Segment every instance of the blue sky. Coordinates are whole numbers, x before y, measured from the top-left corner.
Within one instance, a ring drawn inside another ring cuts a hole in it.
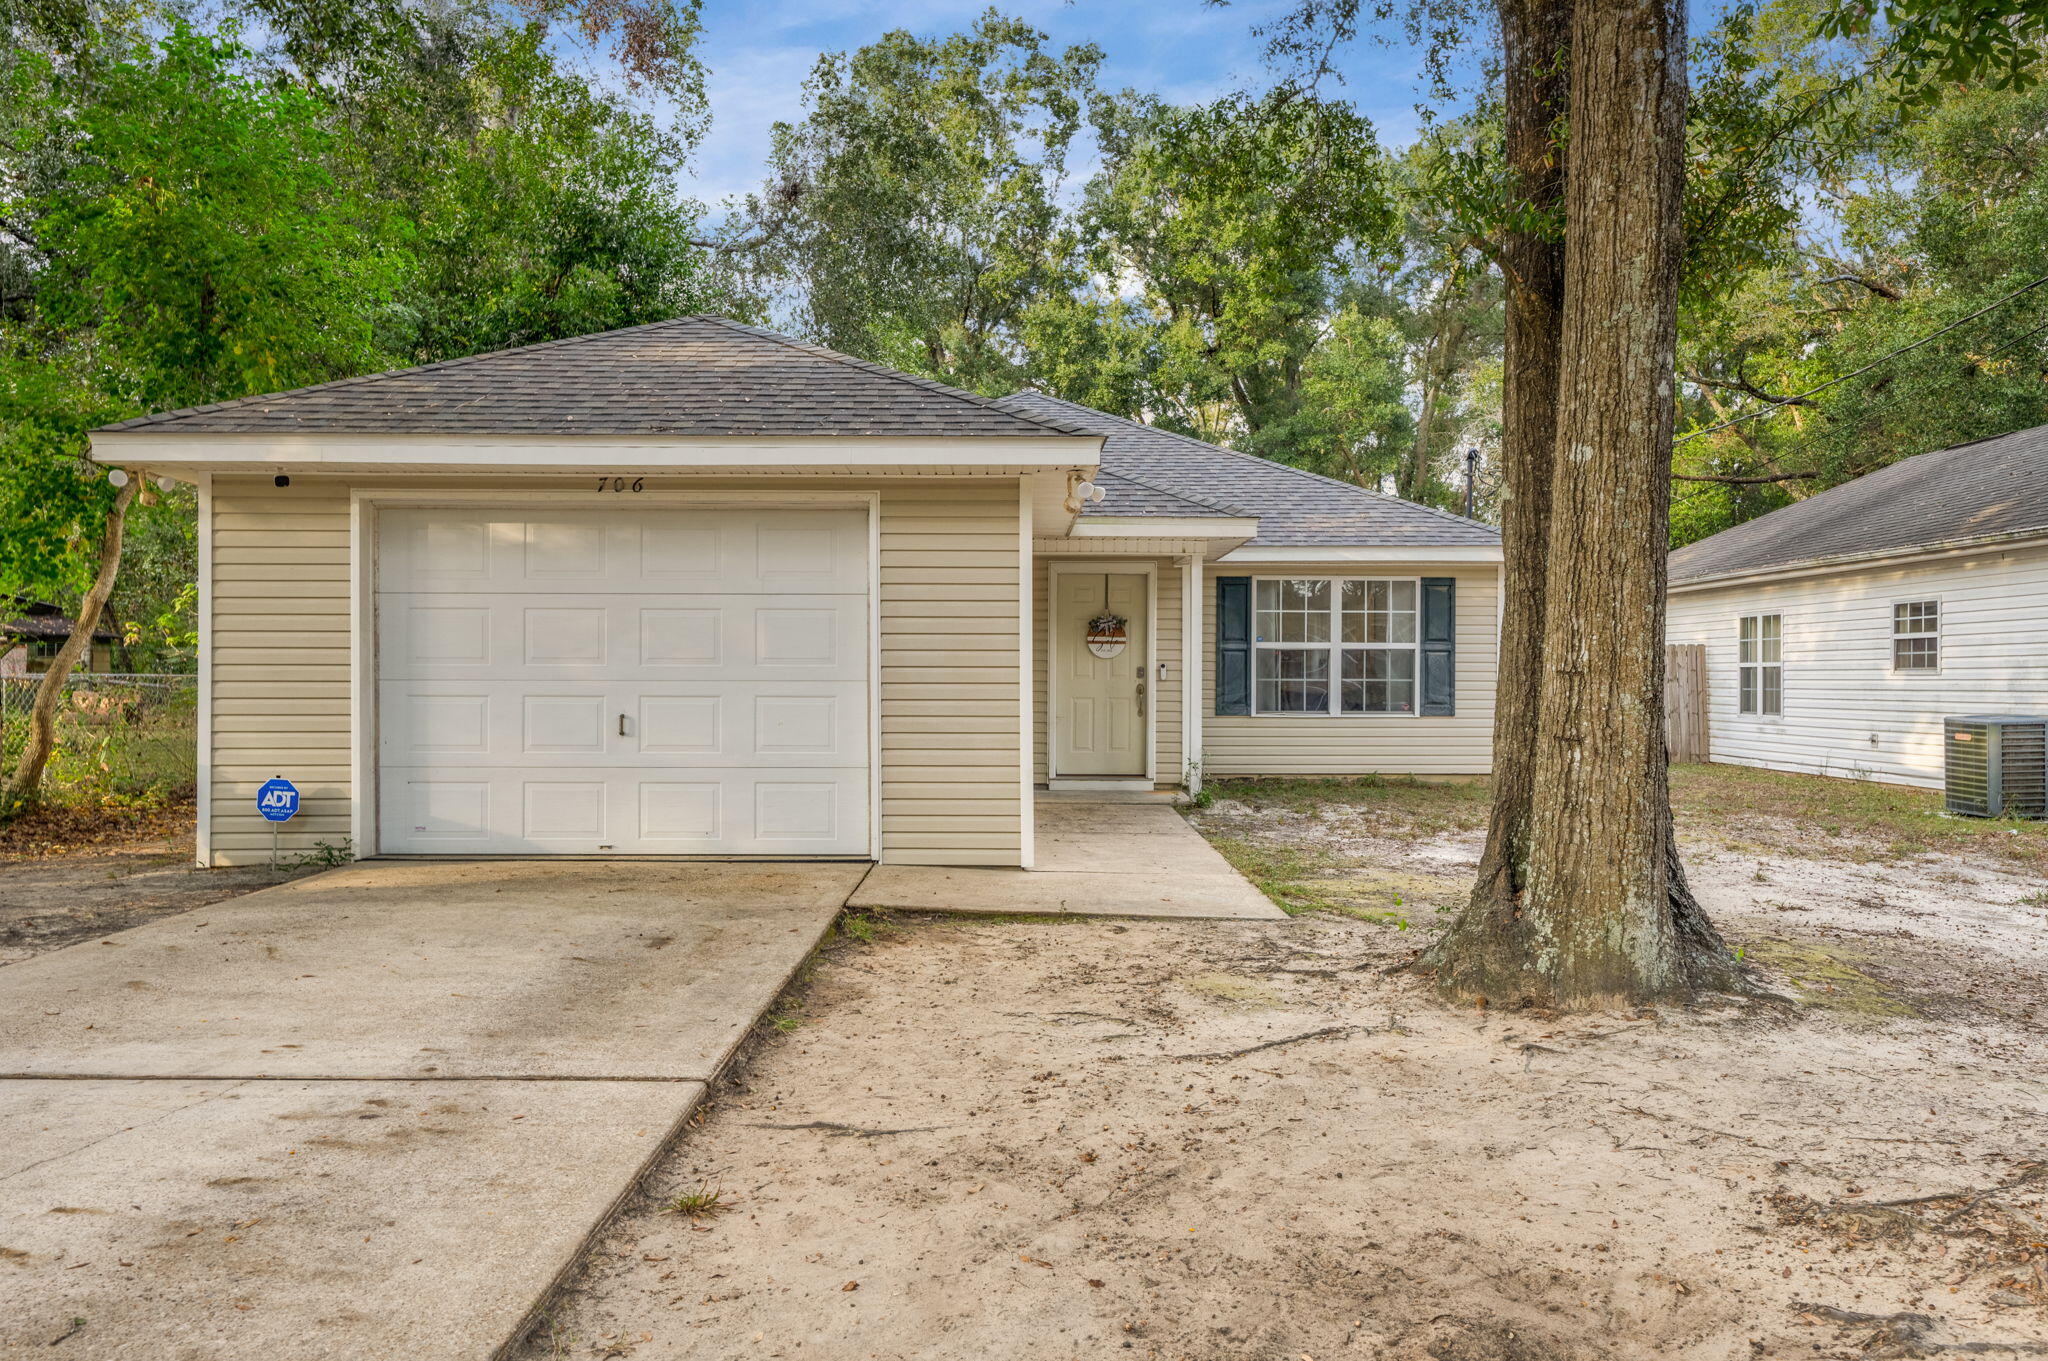
[[[709,84],[714,123],[697,159],[694,194],[711,205],[760,183],[772,122],[802,116],[802,86],[820,52],[856,48],[897,27],[932,36],[964,30],[988,7],[988,0],[891,0],[881,4],[854,0],[705,0],[702,56],[711,72]],[[1009,0],[998,8],[1034,24],[1060,46],[1092,41],[1106,53],[1101,81],[1110,88],[1136,87],[1182,102],[1212,98],[1233,89],[1269,83],[1255,26],[1287,10],[1293,0],[1243,0],[1223,8],[1191,0]],[[1423,91],[1415,52],[1362,39],[1343,54],[1344,94],[1375,122],[1385,143],[1398,146],[1412,138],[1419,122],[1415,107]]]

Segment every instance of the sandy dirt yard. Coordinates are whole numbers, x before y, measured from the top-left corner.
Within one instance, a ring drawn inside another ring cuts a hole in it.
[[[1463,895],[1480,848],[1483,790],[1410,786],[1229,788],[1195,821],[1298,917],[1274,924],[902,917],[852,922],[765,1027],[754,1051],[592,1252],[521,1356],[665,1358],[1223,1358],[1519,1361],[2048,1355],[2048,832],[1941,820],[1922,794],[1716,768],[1679,772],[1679,809],[1696,886],[1717,920],[1790,1002],[1580,1017],[1447,1007],[1400,965]]]
[[[275,884],[306,870],[275,874],[266,867],[203,870],[193,867],[193,809],[188,803],[160,808],[122,809],[52,809],[32,814],[0,828],[0,966]]]

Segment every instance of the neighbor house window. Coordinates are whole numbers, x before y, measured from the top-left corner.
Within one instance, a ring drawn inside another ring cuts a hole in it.
[[[1893,670],[1898,671],[1937,671],[1939,667],[1939,601],[1896,602],[1893,606],[1892,630]]]
[[[1742,616],[1739,626],[1739,711],[1744,714],[1781,715],[1783,689],[1780,615],[1775,614]]]
[[[1415,713],[1419,590],[1417,580],[1294,578],[1258,580],[1255,585],[1255,660],[1254,713]]]

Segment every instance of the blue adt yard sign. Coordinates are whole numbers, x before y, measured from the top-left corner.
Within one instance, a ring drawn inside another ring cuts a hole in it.
[[[273,823],[283,823],[299,812],[300,794],[292,783],[281,777],[275,777],[262,785],[257,794],[257,808],[262,818]]]
[[[265,782],[257,791],[256,804],[259,814],[272,825],[272,850],[271,863],[273,870],[278,869],[279,859],[278,836],[280,825],[297,814],[300,806],[300,793],[292,783],[280,776]]]

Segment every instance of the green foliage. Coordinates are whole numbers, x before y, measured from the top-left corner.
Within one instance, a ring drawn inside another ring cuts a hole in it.
[[[2048,7],[2033,0],[1887,0],[1883,4],[1861,3],[1824,7],[1814,29],[1819,38],[1856,37],[1882,32],[1889,46],[1888,64],[1904,101],[1929,106],[1943,97],[1945,86],[2025,91],[2037,83],[2042,44],[2048,41]]]
[[[2048,292],[2025,294],[1909,353],[1900,351],[2048,274],[2048,89],[2038,86],[1936,90],[1890,69],[1888,50],[1873,41],[1820,61],[1801,56],[1778,80],[1778,102],[1804,108],[1816,87],[1847,91],[1809,132],[1803,153],[1790,168],[1791,184],[1810,204],[1808,215],[1718,292],[1691,298],[1681,335],[1681,425],[1697,431],[1761,411],[1770,413],[1680,444],[1676,463],[1684,474],[1790,479],[1749,485],[1680,484],[1673,501],[1673,540],[1682,544],[1914,454],[2048,422]],[[1844,379],[1823,394],[1773,409],[1769,402]]]
[[[932,41],[898,29],[859,51],[823,55],[806,85],[809,113],[800,124],[776,124],[770,160],[771,183],[747,202],[755,285],[790,300],[803,329],[834,348],[991,394],[1008,393],[1022,384],[1013,328],[1031,300],[1075,284],[1073,243],[1057,199],[1070,147],[1101,53],[1088,45],[1053,54],[1042,33],[990,10],[967,32]]]
[[[274,390],[360,371],[383,359],[373,333],[404,279],[406,263],[380,213],[344,188],[329,169],[332,141],[317,94],[267,82],[247,69],[248,53],[229,38],[207,37],[177,24],[160,42],[129,57],[91,65],[23,52],[7,71],[5,123],[32,141],[26,154],[42,173],[9,182],[0,217],[10,224],[29,279],[0,323],[0,590],[60,595],[81,588],[111,488],[83,459],[86,429],[131,415]]]
[[[562,70],[548,48],[542,26],[420,31],[408,21],[381,32],[337,92],[350,133],[348,175],[362,194],[387,204],[411,225],[409,247],[417,264],[389,339],[412,363],[657,321],[700,306],[705,249],[695,238],[701,207],[675,190],[696,130],[666,128],[622,99]]]
[[[1123,314],[1143,325],[1151,370],[1149,410],[1156,421],[1211,439],[1232,439],[1255,452],[1302,457],[1303,383],[1340,292],[1364,258],[1391,245],[1399,228],[1384,158],[1369,123],[1348,105],[1290,88],[1259,96],[1231,95],[1205,105],[1173,106],[1134,95],[1098,100],[1093,118],[1106,165],[1087,187],[1082,217],[1097,278],[1127,282],[1136,307]],[[1354,327],[1341,354],[1322,367],[1324,387],[1356,369],[1360,335]],[[1352,405],[1375,402],[1378,378]]]

